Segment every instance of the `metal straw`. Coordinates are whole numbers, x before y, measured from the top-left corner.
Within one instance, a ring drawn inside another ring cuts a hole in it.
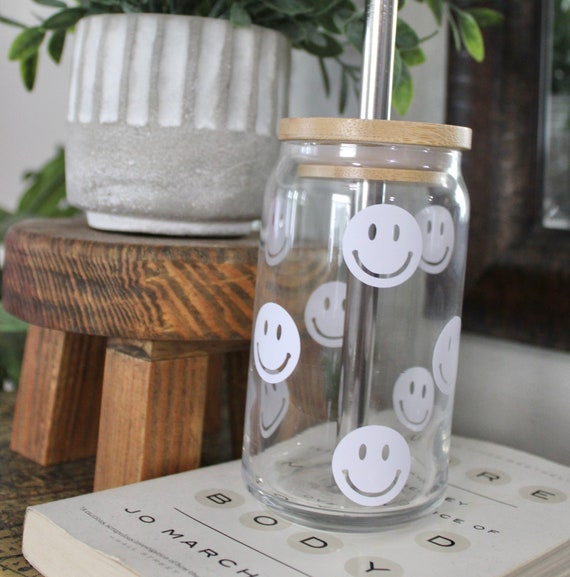
[[[378,300],[377,289],[362,283],[351,276],[348,281],[348,291],[341,377],[341,392],[339,402],[339,438],[365,424],[371,389]],[[398,0],[370,0],[367,5],[366,26],[363,54],[360,119],[390,119],[394,54],[398,7]],[[364,181],[360,185],[355,201],[355,211],[359,212],[368,206],[384,202],[385,187],[384,183]]]

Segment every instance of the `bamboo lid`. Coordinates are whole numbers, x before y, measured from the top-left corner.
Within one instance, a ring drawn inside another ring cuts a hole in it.
[[[442,124],[386,120],[371,120],[351,118],[313,118],[285,118],[280,121],[279,128],[279,140],[299,140],[317,142],[374,143],[415,145],[465,150],[471,149],[471,128]]]

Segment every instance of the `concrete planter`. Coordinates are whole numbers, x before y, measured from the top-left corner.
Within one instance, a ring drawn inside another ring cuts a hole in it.
[[[85,210],[90,226],[100,229],[173,235],[240,235],[248,233],[261,213],[263,189],[278,152],[276,133],[278,119],[286,114],[290,53],[288,41],[279,33],[258,27],[233,28],[227,21],[197,17],[151,14],[115,14],[92,16],[81,20],[77,27],[69,99],[66,153],[67,194],[70,204]]]

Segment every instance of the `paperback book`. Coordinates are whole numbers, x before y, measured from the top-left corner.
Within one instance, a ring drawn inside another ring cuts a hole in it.
[[[252,577],[369,577],[382,574],[391,577],[570,577],[570,467],[492,443],[454,437],[451,451],[449,485],[444,501],[433,513],[417,521],[388,530],[361,534],[318,531],[282,519],[249,495],[241,478],[241,464],[236,461],[28,508],[24,526],[23,551],[27,561],[46,577],[200,577],[229,576]]]

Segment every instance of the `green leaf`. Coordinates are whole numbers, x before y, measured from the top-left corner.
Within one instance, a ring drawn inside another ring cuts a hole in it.
[[[341,78],[341,82],[339,96],[339,110],[342,111],[345,109],[348,101],[349,87],[350,79],[344,69]]]
[[[423,64],[426,60],[426,56],[424,51],[420,47],[416,47],[416,48],[408,50],[401,50],[401,57],[405,63],[409,66],[417,66]]]
[[[29,92],[34,88],[37,71],[38,59],[39,55],[37,51],[35,53],[28,57],[21,60],[20,63],[20,74],[24,85]]]
[[[60,0],[33,0],[36,4],[57,8],[67,8],[67,7],[66,3]]]
[[[251,25],[251,18],[249,14],[242,4],[234,2],[231,6],[229,19],[232,24],[237,27],[247,27]]]
[[[58,12],[44,21],[42,25],[43,28],[49,30],[68,29],[74,26],[79,20],[85,16],[88,12],[85,8],[77,7],[75,8],[67,8]]]
[[[462,41],[468,53],[473,57],[475,61],[480,62],[484,61],[484,41],[479,27],[474,17],[470,14],[464,11],[458,11],[457,14],[459,29]]]
[[[363,51],[363,45],[365,30],[365,22],[364,13],[361,12],[347,22],[345,28],[345,35],[352,46],[359,51]]]
[[[414,91],[413,80],[411,75],[407,66],[402,61],[402,66],[399,81],[397,86],[394,86],[392,97],[393,101],[393,105],[397,112],[403,117],[407,112],[413,99]]]
[[[65,46],[66,32],[65,30],[58,30],[52,33],[50,40],[48,44],[48,52],[53,61],[57,63],[60,63],[64,47]]]
[[[400,18],[398,18],[396,37],[396,47],[401,50],[410,50],[415,49],[419,45],[420,41],[419,37],[410,25]]]
[[[402,67],[402,58],[399,50],[396,48],[394,55],[393,71],[392,76],[393,87],[392,92],[394,92],[394,88],[399,85]]]
[[[466,10],[476,21],[480,28],[484,28],[496,26],[501,24],[504,20],[504,15],[497,11],[492,9],[486,8],[480,7],[482,8],[471,8]]]
[[[31,57],[37,53],[45,36],[45,32],[41,29],[34,26],[23,31],[16,37],[12,43],[9,51],[8,58],[13,61],[20,60],[25,60]]]
[[[458,24],[457,23],[454,18],[450,14],[449,22],[449,26],[456,51],[461,51],[461,36]]]
[[[332,57],[339,56],[343,51],[342,45],[334,38],[328,34],[316,33],[317,34],[312,34],[310,38],[302,42],[301,46],[310,53],[316,56],[323,57]]]
[[[319,57],[318,59],[320,71],[321,73],[321,77],[323,84],[325,95],[328,97],[330,94],[330,79],[326,65],[323,58]]]
[[[27,330],[28,326],[25,322],[13,316],[7,312],[2,304],[0,302],[0,332],[4,333],[23,332]]]
[[[310,13],[314,9],[311,0],[278,0],[278,2],[266,1],[265,4],[275,10],[276,12],[292,16]]]
[[[65,199],[65,162],[63,149],[60,148],[54,157],[47,162],[36,172],[29,173],[26,177],[30,184],[21,197],[17,209],[17,214],[29,214],[48,217],[58,215],[61,202]]]
[[[444,0],[426,0],[426,3],[431,11],[438,25],[441,26],[443,21],[444,5]]]
[[[0,23],[20,28],[26,28],[26,25],[24,24],[9,18],[0,15]]]

